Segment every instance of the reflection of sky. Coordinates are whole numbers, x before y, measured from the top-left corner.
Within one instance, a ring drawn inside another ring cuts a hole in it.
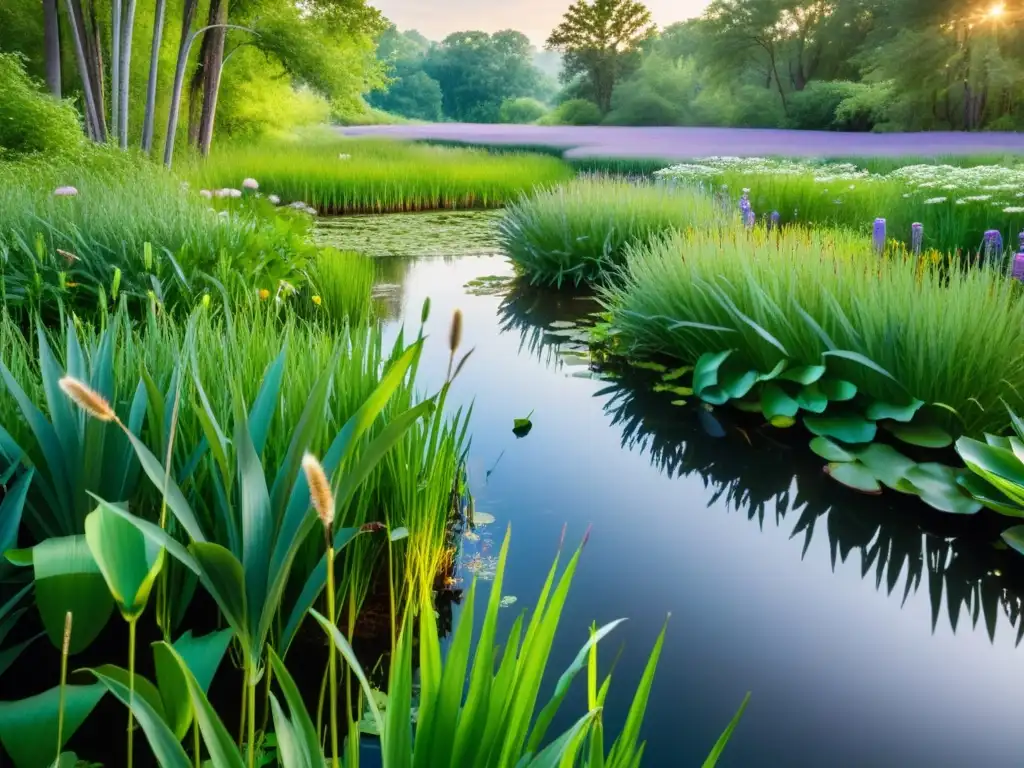
[[[619,729],[650,649],[667,613],[673,614],[646,718],[647,765],[696,765],[702,760],[749,689],[752,702],[721,764],[727,766],[1005,766],[1021,764],[1016,734],[1024,676],[1007,622],[1001,620],[994,644],[963,617],[956,636],[943,619],[933,636],[926,583],[901,606],[902,582],[891,597],[876,589],[872,574],[862,580],[857,557],[831,571],[827,535],[819,531],[801,561],[802,536],[789,540],[795,515],[776,528],[771,507],[764,530],[719,502],[707,508],[710,493],[697,475],[668,480],[639,451],[627,452],[593,394],[605,383],[570,377],[568,368],[554,373],[526,353],[518,356],[519,334],[495,335],[495,314],[501,298],[468,296],[461,286],[475,277],[510,272],[501,258],[417,261],[408,272],[405,288],[407,316],[417,324],[423,297],[432,297],[428,347],[422,368],[423,383],[438,384],[447,364],[447,328],[453,308],[465,314],[464,346],[477,348],[453,390],[453,400],[473,401],[471,471],[478,509],[496,515],[495,538],[510,521],[514,530],[504,593],[518,596],[519,604],[504,611],[508,623],[537,596],[565,522],[569,544],[578,541],[590,523],[593,527],[561,625],[549,673],[559,675],[586,639],[589,623],[629,617],[602,645],[605,670],[623,643],[626,648],[614,671],[606,731]],[[580,676],[557,725],[565,727],[584,710],[585,678]],[[512,420],[535,409],[533,432],[521,441],[511,435]],[[485,486],[484,473],[504,449],[505,454]]]

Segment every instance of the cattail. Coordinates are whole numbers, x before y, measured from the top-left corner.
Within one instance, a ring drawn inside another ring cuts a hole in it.
[[[118,420],[116,414],[105,398],[80,381],[70,376],[65,376],[59,380],[59,386],[71,400],[97,420],[105,422],[110,422]]]
[[[79,260],[79,258],[76,254],[60,249],[56,249],[57,254],[63,257],[67,264],[70,265]]]
[[[449,339],[449,347],[452,354],[457,350],[460,345],[462,337],[463,321],[461,310],[456,309],[453,314],[450,330]]]
[[[62,654],[66,657],[69,653],[72,630],[72,612],[68,611],[65,618],[62,648]]]
[[[311,502],[318,515],[321,522],[326,530],[330,530],[333,523],[335,503],[330,485],[322,466],[315,456],[307,452],[302,458],[302,465],[310,491]]]

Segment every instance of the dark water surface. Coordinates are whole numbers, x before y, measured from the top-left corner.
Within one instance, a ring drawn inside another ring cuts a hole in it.
[[[570,297],[533,294],[479,295],[463,286],[480,276],[513,274],[500,255],[382,262],[390,292],[389,336],[397,332],[401,316],[415,329],[425,296],[433,301],[422,373],[424,385],[440,384],[448,362],[447,329],[454,308],[465,313],[464,347],[476,350],[453,389],[452,402],[474,403],[470,476],[477,509],[497,519],[486,529],[495,555],[506,525],[513,527],[504,594],[518,601],[504,610],[506,629],[518,611],[531,609],[566,524],[569,547],[593,527],[564,613],[548,673],[552,683],[586,640],[589,623],[630,619],[601,643],[602,675],[620,651],[605,719],[608,734],[619,731],[652,644],[669,613],[669,630],[646,718],[647,766],[699,766],[748,690],[752,701],[720,766],[1010,766],[1024,764],[1018,724],[1024,701],[1024,665],[1016,645],[1022,580],[1016,559],[991,547],[995,536],[959,519],[930,515],[894,496],[862,497],[827,480],[797,435],[789,447],[757,429],[720,428],[698,410],[674,407],[642,386],[587,379],[585,367],[565,364],[542,327],[587,305]],[[556,725],[563,729],[585,711],[585,676],[579,677]],[[533,411],[534,428],[525,439],[512,435],[512,420]],[[487,542],[466,542],[467,559]]]

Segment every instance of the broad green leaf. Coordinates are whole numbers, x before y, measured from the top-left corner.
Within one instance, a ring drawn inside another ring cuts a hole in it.
[[[857,452],[857,459],[871,471],[878,480],[888,487],[900,491],[906,491],[905,487],[902,482],[905,478],[906,474],[916,463],[889,445],[877,443],[873,443]]]
[[[1019,553],[1024,554],[1024,525],[1017,525],[1005,530],[1001,535],[1002,540],[1008,545]]]
[[[905,477],[917,490],[922,501],[941,511],[956,514],[975,514],[982,508],[981,503],[969,496],[956,480],[962,470],[936,463],[925,463],[917,465],[906,472]]]
[[[769,372],[758,374],[758,382],[770,381],[780,377],[785,370],[789,362],[785,359],[781,359]]]
[[[144,699],[150,710],[163,722],[167,722],[162,699],[155,685],[136,671],[134,697]],[[120,698],[116,692],[106,682],[115,681],[122,687],[125,695],[123,701],[127,706],[129,689],[129,670],[114,665],[108,664],[85,670],[91,673],[113,693]]]
[[[710,754],[703,764],[703,768],[715,768],[724,750],[731,738],[749,702],[751,694],[748,692],[744,698],[740,707],[714,746]]]
[[[971,438],[963,437],[956,442],[956,451],[969,469],[990,482],[1017,504],[1024,505],[1024,465],[1016,457],[1011,450],[987,445]]]
[[[608,762],[615,765],[624,757],[634,754],[637,750],[642,722],[645,714],[657,667],[663,647],[667,626],[667,618],[657,638],[649,657],[629,710],[622,730],[612,747]]]
[[[178,740],[184,738],[192,721],[192,708],[186,680],[178,662],[179,657],[195,677],[200,690],[207,692],[233,634],[229,628],[221,631],[195,638],[189,630],[172,645],[178,657],[169,653],[168,647],[158,643],[153,646],[154,660],[158,689],[167,723]]]
[[[200,578],[216,600],[225,618],[239,636],[239,640],[245,645],[253,640],[249,628],[245,576],[242,564],[225,548],[217,544],[209,542],[194,542],[187,547],[200,569]],[[254,650],[251,646],[245,648],[246,654]]]
[[[22,519],[23,510],[28,491],[34,476],[34,470],[30,468],[22,473],[16,481],[8,487],[0,503],[0,555],[8,550],[17,547],[18,530]],[[0,574],[2,574],[4,563],[0,560]]]
[[[866,410],[866,417],[873,420],[878,421],[885,419],[890,419],[897,422],[910,422],[918,411],[924,404],[922,400],[913,399],[907,404],[895,404],[878,401],[869,404]]]
[[[16,768],[40,768],[51,765],[56,757],[60,688],[54,687],[40,694],[16,701],[0,701],[0,742]],[[65,686],[64,719],[62,737],[65,745],[93,710],[106,690],[100,683],[86,686],[72,685]]]
[[[912,445],[929,448],[945,448],[953,443],[953,439],[946,431],[934,424],[907,424],[899,422],[890,421],[883,423],[883,426],[901,441]]]
[[[777,384],[769,382],[761,389],[761,405],[765,418],[771,421],[779,416],[791,418],[795,417],[799,410],[799,404],[792,398]]]
[[[825,378],[816,383],[820,392],[832,402],[844,402],[853,399],[857,393],[857,387],[852,383],[844,380],[830,379]]]
[[[738,399],[746,396],[758,381],[758,373],[752,369],[745,371],[730,371],[726,372],[720,371],[720,382],[719,386],[728,394],[730,399]],[[692,391],[686,393],[691,395]]]
[[[85,537],[94,559],[108,586],[113,597],[125,619],[129,621],[136,620],[145,608],[153,585],[163,563],[163,551],[126,519],[107,510],[106,505],[99,505],[85,519]]]
[[[1024,517],[1024,507],[1016,503],[983,477],[973,472],[966,472],[957,477],[958,484],[969,494],[984,506],[998,513],[1012,517]]]
[[[811,413],[818,414],[824,413],[827,409],[829,399],[822,390],[818,382],[816,382],[802,387],[795,398],[801,409],[805,410]]]
[[[70,536],[45,540],[29,550],[15,550],[7,553],[8,559],[19,564],[32,563],[35,583],[35,601],[47,635],[55,648],[62,648],[65,621],[67,612],[73,613],[73,630],[68,652],[73,655],[89,646],[109,620],[114,604],[105,581],[89,549],[84,536]]]
[[[796,424],[796,419],[792,417],[779,415],[781,416],[776,416],[769,420],[769,424],[774,427],[784,429],[790,428]]]
[[[804,422],[807,428],[815,435],[832,438],[849,444],[866,443],[873,441],[878,431],[875,423],[854,415],[838,415],[834,416],[804,416]]]
[[[584,737],[591,723],[599,717],[601,710],[592,710],[578,720],[566,731],[556,738],[535,757],[524,764],[529,768],[559,768],[559,766],[573,766],[577,764],[577,757],[580,753]]]
[[[881,492],[881,487],[873,473],[869,468],[857,461],[852,462],[832,463],[828,465],[826,469],[829,475],[842,484],[855,490],[865,493],[877,494]]]
[[[829,462],[848,462],[856,460],[856,455],[852,453],[825,437],[814,437],[810,443],[810,448],[815,454]]]
[[[729,401],[730,397],[729,393],[719,386],[708,386],[698,395],[703,401],[711,405],[723,405]]]
[[[257,455],[262,456],[271,422],[279,401],[281,383],[283,378],[287,349],[287,340],[275,359],[268,368],[263,377],[261,385],[248,416],[248,423],[251,437]]]
[[[245,418],[239,418],[236,424],[234,443],[238,465],[240,518],[242,538],[242,563],[246,604],[252,609],[248,616],[249,625],[248,630],[251,637],[259,637],[260,614],[268,611],[272,613],[277,608],[266,601],[269,577],[268,571],[275,522],[272,513],[270,496],[262,466],[252,441]]]
[[[693,382],[693,389],[696,395],[701,396],[703,391],[718,384],[718,371],[723,362],[731,355],[732,350],[715,353],[703,353],[694,365]]]
[[[296,735],[300,737],[310,757],[319,757],[321,753],[320,741],[313,723],[305,706],[304,701],[293,679],[284,664],[272,648],[268,648],[268,659],[273,671],[274,678],[281,690],[289,709],[290,719],[296,729]]]
[[[826,373],[826,367],[823,365],[813,365],[809,366],[803,366],[787,369],[779,375],[780,379],[791,381],[807,386],[811,385],[818,381]]]

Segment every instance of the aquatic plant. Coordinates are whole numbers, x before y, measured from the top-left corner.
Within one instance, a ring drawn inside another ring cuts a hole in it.
[[[673,231],[715,226],[723,217],[711,199],[698,191],[648,183],[633,183],[606,177],[579,179],[567,185],[545,189],[528,198],[509,205],[499,225],[500,241],[503,249],[532,283],[554,285],[587,283],[601,279],[623,262],[626,246],[645,242],[655,236]]]
[[[944,405],[936,415],[965,434],[998,433],[1010,425],[1000,401],[1017,402],[1024,382],[1024,344],[1015,331],[1024,316],[1014,285],[992,268],[945,271],[928,258],[916,259],[897,253],[881,259],[872,256],[871,242],[845,232],[788,229],[777,235],[731,231],[674,234],[646,246],[631,247],[621,282],[602,291],[623,349],[635,354],[667,354],[691,365],[706,352],[733,349],[732,357],[766,374],[784,359],[789,367],[828,365],[856,386],[856,390],[882,402],[909,402],[910,398]],[[899,344],[894,341],[893,328],[900,328]]]
[[[195,186],[211,188],[237,184],[247,173],[259,181],[261,188],[279,197],[284,202],[303,201],[324,214],[372,213],[498,207],[541,185],[552,184],[572,177],[571,168],[555,158],[531,155],[499,156],[472,149],[448,149],[377,139],[343,139],[329,134],[307,135],[296,141],[284,141],[220,148],[215,155],[185,171]],[[349,157],[341,160],[339,152]]]
[[[310,272],[311,286],[307,294],[298,300],[303,303],[308,301],[313,307],[306,305],[306,315],[324,315],[332,321],[340,323],[350,322],[357,323],[367,320],[370,312],[371,295],[375,277],[374,264],[367,256],[351,251],[340,251],[333,248],[321,248],[314,257]]]

